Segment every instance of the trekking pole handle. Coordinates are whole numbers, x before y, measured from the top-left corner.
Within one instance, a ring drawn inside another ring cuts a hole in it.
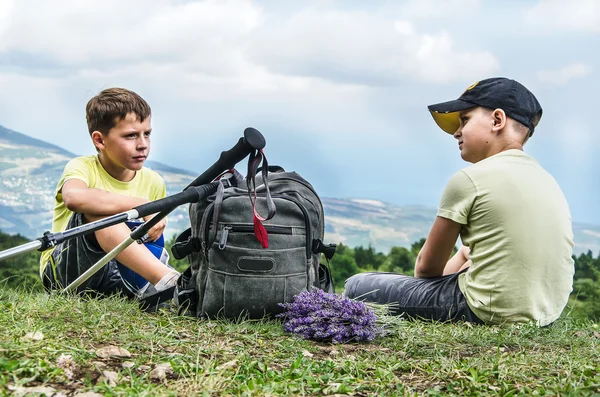
[[[192,186],[198,186],[206,184],[210,182],[225,170],[227,170],[235,167],[235,165],[255,150],[259,150],[265,147],[266,143],[265,139],[259,131],[251,127],[249,127],[244,130],[244,134],[232,148],[226,151],[221,152],[219,159],[208,169],[186,187],[186,189]]]
[[[133,240],[137,240],[141,238],[173,209],[182,204],[197,202],[216,191],[218,187],[219,182],[214,182],[199,186],[191,186],[181,193],[133,208],[138,211],[140,217],[159,212],[158,214],[133,231],[131,235]]]
[[[132,209],[138,212],[138,217],[144,217],[151,214],[168,211],[171,211],[180,205],[199,201],[203,197],[207,196],[212,188],[212,192],[216,191],[217,182],[215,182],[199,186],[194,186],[186,188],[183,192],[161,199],[143,204]]]

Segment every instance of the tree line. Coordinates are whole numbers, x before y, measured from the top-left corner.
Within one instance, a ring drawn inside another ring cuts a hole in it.
[[[352,248],[343,244],[338,244],[335,255],[329,263],[329,267],[336,287],[336,291],[341,292],[344,287],[344,281],[349,277],[357,273],[371,271],[390,272],[413,275],[416,258],[425,241],[422,239],[413,243],[409,248],[403,247],[392,247],[387,255],[377,251],[371,246],[366,247],[360,246]],[[585,317],[600,320],[600,252],[595,257],[591,250],[578,256],[573,256],[575,264],[575,271],[573,291],[570,298],[569,307],[564,311],[573,317]],[[0,262],[0,287],[22,287],[38,290],[43,290],[39,277],[39,252],[33,251]],[[15,247],[31,241],[20,235],[10,235],[0,231],[0,251]],[[186,259],[176,260],[171,256],[170,265],[182,272],[189,265]],[[174,236],[165,244],[169,251],[175,240]],[[328,262],[323,258],[324,263]]]

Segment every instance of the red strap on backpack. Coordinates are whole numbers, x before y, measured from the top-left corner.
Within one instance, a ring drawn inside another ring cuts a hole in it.
[[[265,221],[270,219],[276,214],[276,208],[271,196],[268,183],[268,163],[263,151],[261,149],[251,153],[248,164],[248,173],[246,177],[249,198],[252,204],[254,231],[255,236],[263,248],[268,248],[268,234],[264,226],[261,221]],[[262,161],[262,171],[263,183],[265,187],[268,212],[266,217],[261,216],[256,209],[256,199],[257,201],[256,184],[255,180],[257,170]]]

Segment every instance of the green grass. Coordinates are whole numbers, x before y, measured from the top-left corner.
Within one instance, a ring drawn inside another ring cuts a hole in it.
[[[177,316],[166,310],[154,315],[141,312],[133,302],[117,298],[87,299],[0,288],[0,392],[47,390],[70,395],[80,392],[95,392],[101,395],[238,395],[260,396],[281,395],[519,395],[592,395],[600,393],[600,328],[592,322],[563,318],[549,328],[539,329],[529,325],[494,327],[399,321],[388,318],[390,334],[371,343],[335,345],[302,340],[284,332],[281,323],[276,321],[248,321],[237,323],[205,321]],[[96,351],[111,344],[130,351],[131,357],[99,358]],[[160,363],[169,363],[174,371],[161,381],[150,379],[150,371]],[[71,380],[56,361],[63,354],[71,355],[76,366]],[[101,373],[107,370],[116,372],[118,377],[112,386]],[[44,335],[41,340],[26,338],[27,333],[39,332]],[[131,368],[123,368],[123,362],[130,362]]]

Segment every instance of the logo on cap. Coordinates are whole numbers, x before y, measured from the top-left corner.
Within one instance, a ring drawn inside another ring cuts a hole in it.
[[[477,81],[471,85],[468,87],[467,87],[466,91],[468,91],[472,89],[478,85],[479,81]]]
[[[468,87],[466,89],[461,95],[461,97],[467,93],[467,92],[471,90],[479,84],[479,81],[476,81],[476,82],[472,84]]]

